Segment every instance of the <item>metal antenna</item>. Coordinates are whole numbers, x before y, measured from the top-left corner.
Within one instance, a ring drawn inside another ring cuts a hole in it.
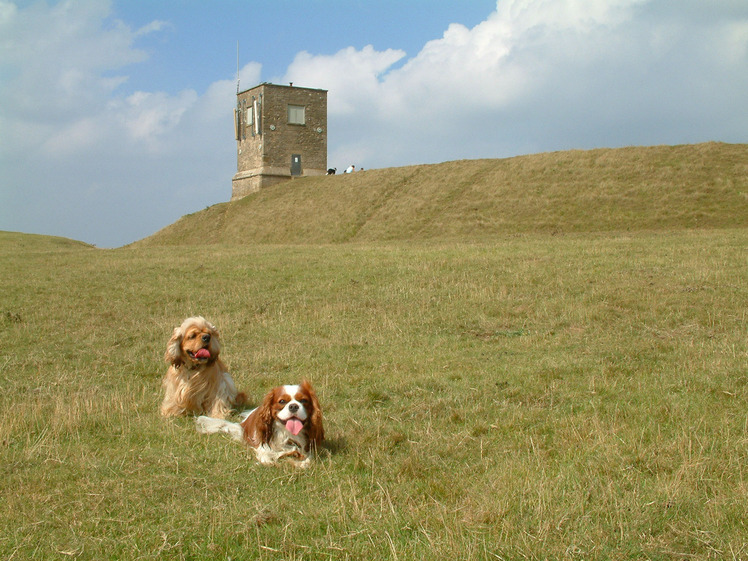
[[[237,68],[236,72],[237,84],[237,95],[239,92],[240,85],[239,72],[239,41],[237,41]]]

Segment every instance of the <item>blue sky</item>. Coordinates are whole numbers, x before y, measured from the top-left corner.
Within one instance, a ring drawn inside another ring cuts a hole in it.
[[[41,2],[0,0],[0,230],[59,235],[113,248],[147,236],[187,214],[229,199],[236,158],[232,119],[236,88],[237,42],[242,90],[265,81],[328,89],[328,165],[376,168],[474,158],[494,158],[556,150],[716,141],[748,143],[748,3],[743,0],[472,0],[461,2],[304,0],[230,1],[86,0]]]
[[[200,90],[210,85],[221,72],[234,74],[236,69],[236,52],[238,43],[240,64],[256,61],[263,65],[263,82],[284,76],[288,65],[299,51],[331,55],[345,47],[352,46],[358,49],[371,45],[380,50],[393,47],[415,55],[428,40],[440,37],[449,23],[458,21],[472,27],[482,21],[496,6],[495,0],[472,0],[467,2],[415,1],[391,0],[375,2],[356,0],[317,1],[313,0],[217,1],[164,2],[140,0],[114,3],[112,15],[140,28],[155,20],[166,22],[164,32],[144,39],[140,46],[150,53],[149,64],[130,79],[128,88],[146,90],[165,90],[182,89],[185,85]]]

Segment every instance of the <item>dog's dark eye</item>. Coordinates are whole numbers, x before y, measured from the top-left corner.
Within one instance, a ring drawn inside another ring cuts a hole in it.
[[[288,402],[284,399],[280,399],[278,403],[282,405],[284,405]]]
[[[193,333],[192,333],[186,338],[190,339],[194,339],[195,338],[197,334]]]
[[[300,402],[301,403],[305,405],[309,404],[309,400],[307,399],[301,399]]]

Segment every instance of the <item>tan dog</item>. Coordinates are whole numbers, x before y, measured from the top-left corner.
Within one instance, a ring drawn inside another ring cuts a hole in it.
[[[233,407],[243,404],[246,399],[245,394],[237,391],[235,384],[225,365],[219,358],[221,347],[219,334],[214,326],[201,316],[186,319],[179,327],[175,328],[167,346],[165,359],[170,366],[163,380],[165,395],[161,408],[161,414],[167,416],[208,413],[211,417],[225,418]]]

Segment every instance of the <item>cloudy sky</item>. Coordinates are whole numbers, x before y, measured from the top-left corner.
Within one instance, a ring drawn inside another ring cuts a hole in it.
[[[229,199],[237,161],[232,118],[237,82],[237,43],[240,87],[245,90],[263,81],[328,89],[329,166],[377,168],[462,159],[502,157],[563,149],[693,143],[712,140],[734,143],[748,143],[748,1],[739,0],[469,0],[451,3],[432,0],[171,0],[91,0],[49,1],[0,0],[0,230],[58,235],[112,248],[146,237],[184,215]]]

